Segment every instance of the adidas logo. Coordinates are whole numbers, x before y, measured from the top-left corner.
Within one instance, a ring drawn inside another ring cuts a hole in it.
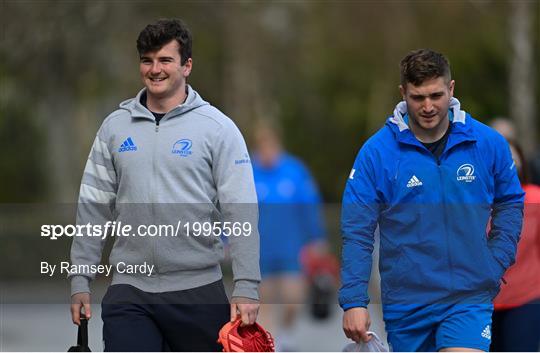
[[[491,334],[490,325],[487,325],[484,329],[481,334],[482,337],[487,339],[490,340],[491,340]]]
[[[244,345],[241,339],[238,338],[231,334],[228,335],[228,336],[230,347],[231,345],[231,350],[235,352],[244,352]]]
[[[118,151],[121,152],[132,151],[136,151],[137,149],[136,145],[134,143],[131,138],[132,137],[128,137],[122,144],[119,149]]]
[[[423,184],[414,174],[410,179],[407,184],[407,188],[410,188],[423,185]]]

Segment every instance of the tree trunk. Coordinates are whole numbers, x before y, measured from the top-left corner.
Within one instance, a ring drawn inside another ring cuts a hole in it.
[[[533,80],[535,76],[535,66],[533,56],[533,46],[531,28],[532,19],[531,14],[535,5],[533,1],[511,1],[510,36],[512,55],[509,80],[510,94],[510,107],[509,112],[512,119],[516,124],[520,143],[529,155],[536,152],[536,142],[535,135],[537,130],[534,106],[535,89]]]

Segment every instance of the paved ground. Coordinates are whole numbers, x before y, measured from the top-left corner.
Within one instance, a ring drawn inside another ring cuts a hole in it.
[[[67,281],[52,282],[46,281],[39,282],[13,283],[0,283],[0,351],[65,351],[76,342],[77,327],[72,324],[69,312],[69,286]],[[321,321],[313,320],[305,306],[290,336],[297,342],[299,351],[340,351],[349,342],[342,330],[342,311],[336,303],[330,317]],[[93,305],[93,318],[89,323],[89,336],[90,346],[93,351],[103,351],[101,330],[102,326],[100,305]],[[386,340],[380,304],[372,304],[369,308],[371,314],[372,324],[371,329],[377,333],[381,339]],[[96,298],[101,298],[106,290],[106,283],[95,282],[93,289]],[[377,286],[373,284],[370,288],[370,295],[373,303],[380,303]],[[370,284],[378,283],[378,274],[374,265]],[[21,304],[23,303],[50,303],[48,304]],[[374,263],[377,263],[377,255],[375,251]],[[230,284],[226,284],[226,288],[231,288]]]
[[[76,342],[77,327],[72,324],[69,312],[68,296],[69,288],[67,281],[63,281],[56,283],[0,283],[0,351],[65,351]],[[290,334],[291,338],[298,343],[298,351],[340,351],[349,342],[342,330],[342,311],[336,303],[331,315],[328,319],[320,321],[312,319],[308,311],[308,306],[304,307],[297,323]],[[102,326],[100,305],[94,304],[92,308],[93,312],[93,318],[89,323],[89,334],[90,348],[94,351],[103,351],[101,330]],[[372,324],[371,329],[377,333],[386,344],[386,338],[380,304],[370,304],[369,309],[371,314]],[[102,297],[106,290],[106,283],[96,283],[93,288],[96,299]],[[370,288],[370,295],[373,303],[380,303],[377,286],[373,284]],[[370,284],[378,283],[379,278],[374,266]],[[20,304],[23,303],[40,303],[50,304]],[[374,264],[378,260],[375,253]],[[226,284],[226,288],[230,288],[230,284]],[[42,301],[35,300],[42,297]]]
[[[34,304],[30,305],[14,304],[2,305],[0,329],[1,333],[0,342],[0,351],[65,351],[76,342],[76,328],[71,322],[69,316],[69,310],[66,304]],[[341,329],[341,310],[336,306],[330,318],[322,321],[313,321],[306,309],[303,311],[297,325],[291,334],[299,343],[299,350],[304,351],[340,351],[348,342]],[[99,305],[94,305],[94,319],[89,322],[89,330],[90,346],[93,351],[101,351],[103,347],[101,340],[101,329],[102,325]],[[380,306],[372,306],[373,328],[376,332],[383,332],[380,317],[376,312]]]

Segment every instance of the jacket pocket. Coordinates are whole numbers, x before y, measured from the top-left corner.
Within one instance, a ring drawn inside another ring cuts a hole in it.
[[[500,285],[500,281],[504,272],[501,265],[499,263],[495,258],[488,247],[486,241],[486,246],[483,247],[483,251],[485,260],[487,264],[489,275],[491,282],[494,287],[498,287]]]
[[[404,288],[404,278],[407,273],[410,269],[411,264],[407,257],[403,254],[401,249],[397,250],[402,253],[395,262],[391,266],[386,275],[381,281],[382,288],[382,292],[383,300],[387,302],[398,299],[400,295]]]

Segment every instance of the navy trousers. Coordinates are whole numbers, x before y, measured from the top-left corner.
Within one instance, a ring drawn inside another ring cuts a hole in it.
[[[116,285],[110,286],[102,301],[102,308],[104,351],[108,352],[113,351],[221,351],[221,346],[216,342],[220,328],[230,319],[230,306],[221,280],[210,284],[189,290],[159,293],[147,293],[129,285]]]

